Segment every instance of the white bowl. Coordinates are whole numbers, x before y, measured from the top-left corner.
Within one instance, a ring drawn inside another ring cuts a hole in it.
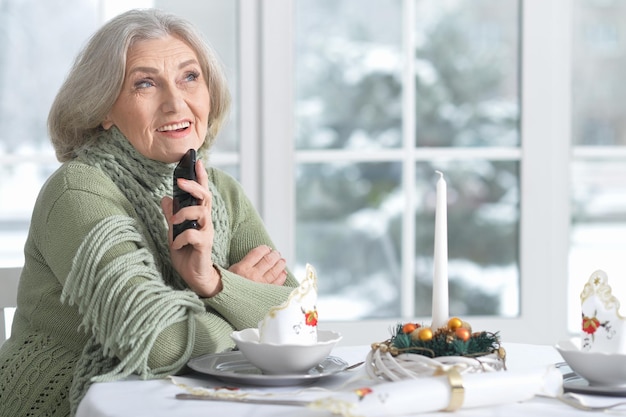
[[[231,337],[244,356],[254,365],[267,374],[296,374],[303,373],[316,366],[325,359],[342,336],[338,332],[318,330],[318,343],[309,345],[283,344],[260,343],[259,331],[255,328],[249,328],[231,333]]]
[[[564,359],[574,372],[588,381],[590,386],[626,386],[626,355],[624,354],[581,351],[580,346],[580,339],[576,338],[562,341],[557,344],[556,348]]]

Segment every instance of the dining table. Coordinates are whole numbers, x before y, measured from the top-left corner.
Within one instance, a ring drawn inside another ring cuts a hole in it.
[[[277,385],[272,378],[268,384],[262,379],[223,379],[218,373],[195,369],[180,375],[161,379],[143,380],[135,376],[113,382],[100,382],[92,384],[78,408],[76,417],[204,417],[208,416],[231,417],[289,417],[331,417],[333,413],[296,405],[274,404],[270,402],[258,404],[235,401],[209,401],[194,399],[181,399],[179,394],[187,394],[196,389],[248,391],[256,393],[288,397],[305,390],[330,393],[341,392],[345,387],[355,383],[377,383],[366,373],[365,365],[358,365],[365,360],[372,347],[367,345],[351,346],[340,345],[331,350],[331,356],[356,367],[311,380],[296,380],[292,383],[279,380]],[[574,416],[605,415],[602,410],[588,411],[575,407],[561,395],[557,396],[535,395],[526,400],[501,403],[495,397],[492,405],[471,408],[461,407],[453,412],[436,410],[416,413],[409,410],[397,416],[440,416],[453,414],[460,417],[506,417],[557,416],[570,417]],[[506,352],[506,370],[496,372],[512,372],[555,367],[560,368],[564,377],[573,375],[554,346],[517,343],[501,343]],[[576,398],[586,405],[613,405],[626,399],[621,397],[621,390],[617,393],[577,393],[568,399]],[[426,394],[417,390],[411,394],[409,404],[426,404],[433,399]],[[626,413],[626,407],[618,407],[610,411]]]

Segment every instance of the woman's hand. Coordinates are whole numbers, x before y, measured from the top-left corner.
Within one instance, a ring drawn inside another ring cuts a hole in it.
[[[267,283],[279,285],[283,285],[287,277],[286,266],[286,261],[281,257],[280,253],[265,245],[261,245],[253,249],[240,261],[232,265],[228,270],[232,272],[256,282]]]
[[[177,213],[173,215],[173,201],[171,197],[164,197],[161,202],[162,208],[169,227],[168,236],[171,257],[173,266],[193,291],[203,298],[212,297],[221,291],[222,287],[221,277],[218,271],[214,266],[212,260],[212,250],[214,235],[214,231],[211,213],[212,195],[208,188],[208,176],[200,159],[196,164],[196,174],[198,182],[190,180],[178,179],[178,185],[180,189],[189,193],[198,201],[198,205],[181,208]],[[198,220],[199,229],[185,229],[173,242],[173,225],[181,223],[186,220]]]

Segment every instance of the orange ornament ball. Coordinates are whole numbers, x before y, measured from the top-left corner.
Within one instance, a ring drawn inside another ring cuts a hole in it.
[[[467,328],[461,327],[460,327],[455,330],[455,334],[457,338],[463,341],[465,341],[469,340],[471,336],[471,332]]]
[[[432,329],[427,327],[424,327],[420,329],[418,333],[418,337],[420,341],[428,341],[432,340],[433,336],[433,332]]]
[[[454,318],[449,319],[448,324],[448,328],[451,330],[455,330],[462,327],[463,326],[463,322],[460,318],[456,317],[452,317]]]
[[[412,333],[413,331],[419,327],[420,326],[414,323],[407,323],[403,325],[402,329],[403,333],[408,334]]]

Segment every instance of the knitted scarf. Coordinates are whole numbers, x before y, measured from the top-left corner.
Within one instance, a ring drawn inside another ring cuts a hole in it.
[[[90,144],[78,152],[78,160],[99,168],[116,184],[134,206],[141,225],[149,238],[148,243],[158,256],[157,261],[166,283],[177,289],[189,288],[172,269],[167,239],[167,225],[160,205],[161,197],[172,194],[173,172],[176,164],[168,164],[148,159],[138,152],[115,126],[108,131],[104,131]],[[215,233],[212,256],[214,263],[228,268],[227,248],[230,242],[230,232],[228,217],[223,200],[215,186],[209,181],[209,188],[213,195],[212,202],[212,216]]]
[[[135,372],[145,379],[166,376],[180,369],[190,359],[195,331],[194,315],[205,311],[204,305],[172,267],[167,238],[167,225],[159,203],[163,196],[172,194],[172,177],[175,164],[167,164],[149,159],[140,154],[116,127],[101,133],[95,140],[78,152],[77,160],[102,170],[126,196],[135,209],[135,214],[127,216],[117,215],[101,220],[89,233],[78,249],[62,292],[61,301],[77,307],[82,316],[82,328],[91,335],[77,363],[70,392],[71,415],[75,414],[78,404],[92,382],[118,380]],[[148,355],[157,337],[163,329],[175,323],[187,320],[188,336],[187,350],[177,362],[163,369],[148,369]],[[228,268],[228,248],[230,240],[229,218],[222,198],[214,185],[209,182],[209,188],[212,193],[212,220],[215,229],[212,256],[214,264]],[[122,242],[133,242],[138,249],[102,266],[105,253]]]

